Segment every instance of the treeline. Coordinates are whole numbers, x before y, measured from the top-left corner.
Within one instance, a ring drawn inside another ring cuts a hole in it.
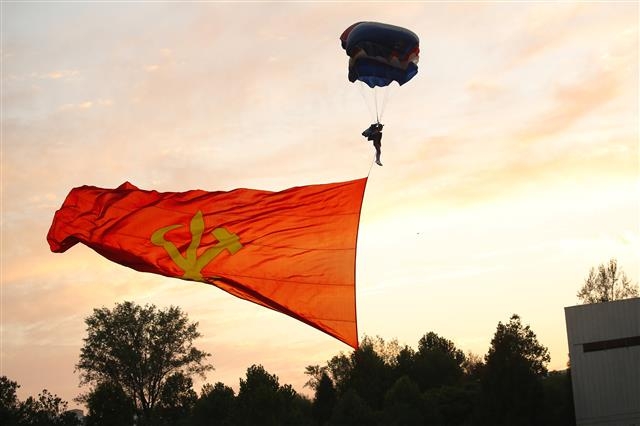
[[[31,396],[23,401],[19,401],[17,394],[17,389],[21,386],[16,382],[3,375],[0,379],[0,425],[7,426],[29,425],[38,426],[76,426],[82,424],[74,412],[67,410],[68,403],[45,389],[36,397]]]
[[[514,314],[506,324],[499,323],[488,352],[484,357],[464,353],[456,347],[453,342],[432,332],[426,334],[419,340],[417,350],[407,346],[400,347],[394,342],[387,344],[381,339],[365,339],[360,349],[347,355],[341,354],[331,359],[326,365],[306,367],[311,379],[309,384],[315,391],[312,404],[315,424],[341,425],[350,424],[385,425],[568,425],[575,424],[570,374],[569,370],[548,373],[546,366],[550,360],[548,350],[538,342],[530,326],[524,326],[518,316]]]
[[[358,350],[336,355],[325,364],[308,366],[305,372],[309,378],[307,385],[313,390],[313,399],[297,393],[289,384],[280,384],[277,376],[268,372],[260,365],[252,365],[240,381],[238,393],[224,383],[206,384],[198,395],[193,389],[192,380],[186,372],[176,372],[170,375],[159,389],[156,403],[146,412],[124,387],[113,381],[102,380],[88,393],[77,398],[89,409],[83,423],[89,426],[128,425],[180,426],[223,425],[478,425],[575,425],[569,370],[548,372],[546,366],[550,359],[548,350],[538,342],[533,331],[514,314],[506,324],[500,322],[485,357],[464,353],[451,341],[432,332],[427,333],[419,340],[417,349],[378,338],[365,338]],[[66,403],[45,390],[40,396],[20,403],[15,396],[17,384],[3,376],[0,391],[1,398],[0,425],[50,425],[73,426],[83,424],[66,410]]]
[[[75,399],[89,410],[82,423],[60,398],[44,389],[38,396],[19,401],[15,392],[20,385],[6,377],[0,377],[0,425],[118,426],[283,425],[317,426],[334,425],[519,425],[575,425],[570,370],[547,372],[550,357],[547,348],[539,343],[534,332],[514,314],[506,324],[499,322],[487,353],[483,356],[465,354],[451,341],[430,331],[419,340],[417,349],[376,338],[365,338],[358,350],[336,355],[324,365],[313,365],[305,368],[314,397],[306,398],[259,365],[249,366],[237,393],[224,383],[206,384],[198,395],[194,390],[192,377],[214,369],[206,360],[211,354],[196,349],[193,343],[201,335],[180,308],[173,306],[160,311],[153,305],[142,306],[126,301],[110,309],[102,307],[85,319],[87,332],[76,369],[80,373],[80,385],[88,385],[91,390]],[[637,296],[640,290],[619,268],[614,258],[608,263],[592,268],[577,296],[583,303],[595,303]]]

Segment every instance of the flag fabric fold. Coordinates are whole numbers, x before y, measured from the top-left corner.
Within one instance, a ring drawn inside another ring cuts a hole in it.
[[[358,348],[355,295],[355,267],[357,236],[363,198],[367,177],[353,181],[296,187],[277,192],[248,189],[212,192],[197,190],[182,192],[162,192],[142,190],[127,182],[114,190],[85,186],[72,189],[55,215],[47,237],[52,252],[63,252],[80,242],[112,261],[140,271],[208,283],[238,297],[278,311],[304,322],[340,340],[354,348]]]

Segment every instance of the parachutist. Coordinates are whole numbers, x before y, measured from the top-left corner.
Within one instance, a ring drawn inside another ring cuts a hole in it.
[[[362,135],[367,138],[368,141],[373,141],[373,145],[376,150],[376,165],[383,166],[380,160],[381,152],[381,144],[383,124],[378,122],[370,125],[366,130],[362,132]]]

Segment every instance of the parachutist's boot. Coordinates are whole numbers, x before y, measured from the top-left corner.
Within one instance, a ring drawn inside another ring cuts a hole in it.
[[[383,165],[379,159],[377,159],[376,162],[376,164],[380,165],[378,166],[383,166]]]

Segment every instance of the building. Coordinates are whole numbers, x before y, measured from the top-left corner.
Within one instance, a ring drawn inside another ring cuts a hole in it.
[[[640,297],[616,301],[566,307],[565,312],[570,358],[574,403],[577,425],[640,426]]]

